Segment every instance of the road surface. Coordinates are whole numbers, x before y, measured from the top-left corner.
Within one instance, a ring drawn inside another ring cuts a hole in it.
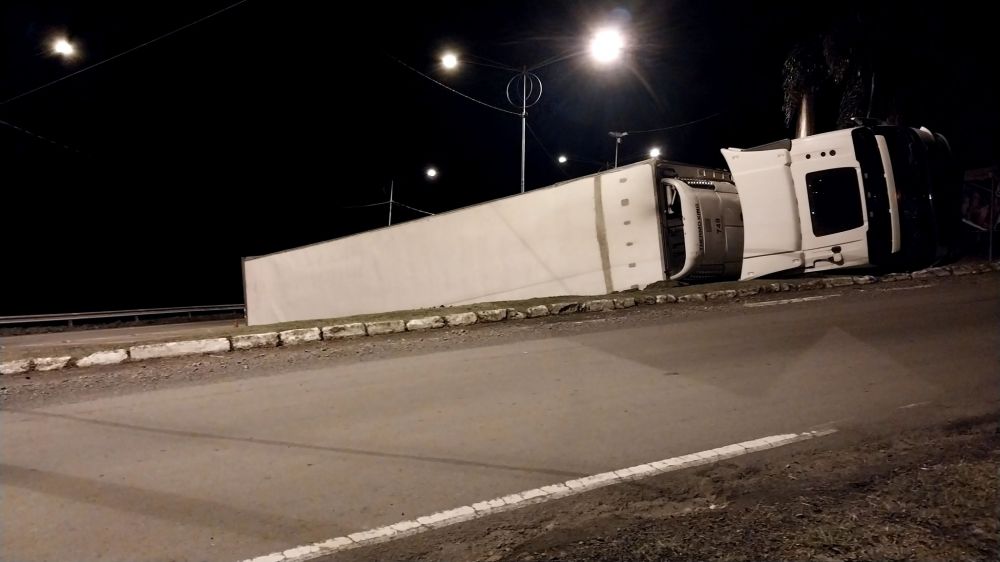
[[[0,552],[10,560],[240,560],[530,488],[768,435],[845,424],[876,424],[898,408],[919,403],[994,405],[997,399],[998,277],[991,275],[905,290],[846,290],[828,299],[751,308],[735,304],[679,317],[624,311],[635,321],[614,326],[601,321],[568,323],[573,328],[547,335],[540,324],[522,323],[517,340],[448,346],[427,352],[349,361],[314,361],[309,368],[272,366],[266,375],[95,397],[58,404],[6,404],[0,415]]]

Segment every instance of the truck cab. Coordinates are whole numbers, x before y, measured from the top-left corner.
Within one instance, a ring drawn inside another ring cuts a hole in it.
[[[898,266],[902,256],[914,256],[906,264],[911,267],[927,266],[930,259],[943,253],[937,246],[948,243],[938,231],[948,218],[932,204],[936,192],[949,202],[957,191],[947,186],[950,152],[944,139],[925,130],[883,126],[873,127],[863,126],[783,141],[750,149],[726,149],[722,151],[735,180],[744,217],[744,243],[740,279],[749,279],[785,270],[820,271],[861,265]]]

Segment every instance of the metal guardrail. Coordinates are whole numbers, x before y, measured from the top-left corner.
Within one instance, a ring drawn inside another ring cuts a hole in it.
[[[239,311],[245,313],[245,304],[231,304],[229,305],[215,305],[184,307],[154,308],[127,310],[52,314],[0,316],[0,325],[33,324],[52,322],[67,322],[72,326],[74,321],[81,321],[114,318],[133,318],[137,320],[142,317],[158,316],[189,315],[196,313],[203,313]]]

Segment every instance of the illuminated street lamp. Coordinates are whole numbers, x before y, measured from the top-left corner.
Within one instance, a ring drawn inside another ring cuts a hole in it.
[[[454,69],[458,64],[458,60],[457,56],[453,53],[448,52],[444,54],[441,59],[442,64],[444,68],[449,69]]]
[[[653,147],[649,152],[650,157],[654,158],[658,158],[661,154],[661,150],[658,148]]]
[[[64,58],[72,58],[76,53],[76,47],[66,38],[62,37],[54,40],[52,44],[52,52]]]
[[[593,166],[600,169],[604,169],[607,165],[606,163],[574,155],[560,154],[556,159],[556,160],[560,166],[572,166],[576,167],[579,165],[583,165],[587,167]]]
[[[433,167],[428,167],[425,173],[428,178],[432,179],[437,177],[438,173],[437,169]]]
[[[591,40],[590,47],[592,56],[600,63],[609,63],[619,58],[624,48],[625,42],[620,30],[609,28],[598,31]]]

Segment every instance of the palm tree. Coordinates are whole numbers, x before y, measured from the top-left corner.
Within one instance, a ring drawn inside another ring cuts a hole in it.
[[[784,98],[783,109],[787,127],[798,116],[797,137],[805,136],[815,132],[815,106],[816,98],[827,82],[827,69],[821,54],[819,46],[815,40],[801,42],[794,47],[784,63]]]
[[[823,125],[835,123],[838,128],[851,126],[853,118],[870,116],[874,81],[873,51],[866,26],[858,16],[846,22],[837,22],[823,34],[801,41],[794,46],[784,63],[784,96],[783,109],[787,126],[797,117],[796,133],[799,137],[816,132],[816,120],[820,121],[820,128],[830,128]]]

